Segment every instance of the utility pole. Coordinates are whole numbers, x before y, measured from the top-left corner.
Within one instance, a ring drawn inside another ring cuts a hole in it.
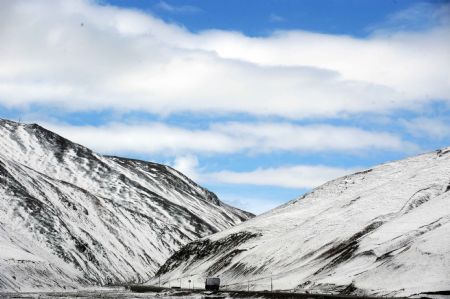
[[[248,282],[248,290],[247,290],[249,293],[249,279]]]
[[[159,287],[161,287],[161,280],[159,275],[158,279],[159,277]]]
[[[181,290],[181,278],[179,278],[179,286]]]
[[[271,292],[273,292],[273,286],[272,273],[271,274]]]

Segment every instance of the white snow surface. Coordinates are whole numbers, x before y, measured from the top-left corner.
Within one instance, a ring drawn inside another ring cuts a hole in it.
[[[232,289],[270,290],[271,278],[273,289],[368,295],[410,296],[428,292],[450,291],[450,147],[438,151],[382,165],[328,182],[299,198],[239,225],[189,244],[171,257],[159,271],[156,279],[149,283],[156,283],[160,278],[163,284],[178,284],[177,278],[181,278],[183,286],[188,286],[188,278],[201,285],[205,277],[219,276],[224,287]]]
[[[83,286],[145,281],[152,277],[161,264],[176,250],[191,241],[230,227],[248,219],[253,215],[224,204],[213,194],[170,167],[154,163],[99,155],[80,145],[71,142],[35,124],[22,124],[0,119],[0,291],[27,291],[77,288]]]

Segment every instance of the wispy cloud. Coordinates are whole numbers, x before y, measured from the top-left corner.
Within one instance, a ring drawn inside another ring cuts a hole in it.
[[[409,120],[402,120],[401,122],[405,127],[410,134],[417,137],[423,137],[431,139],[442,139],[450,136],[450,122],[446,121],[443,119],[435,118],[420,117]]]
[[[272,22],[277,23],[286,21],[287,20],[283,17],[279,15],[273,13],[269,15],[269,21]]]
[[[138,153],[171,155],[208,153],[209,154],[254,153],[289,152],[339,152],[356,153],[362,150],[410,151],[415,150],[416,146],[391,133],[371,131],[346,126],[316,125],[296,125],[288,123],[276,123],[264,122],[252,123],[227,122],[223,123],[214,123],[205,129],[190,129],[158,123],[128,124],[112,123],[99,126],[78,126],[48,123],[44,126],[74,141],[92,148],[102,153]]]
[[[450,4],[443,2],[419,2],[404,10],[399,11],[386,17],[384,21],[367,27],[367,30],[378,34],[383,33],[383,34],[401,31],[426,30],[438,26],[446,26],[450,25]]]
[[[159,3],[155,5],[155,7],[161,10],[172,13],[197,13],[202,11],[199,7],[188,5],[176,5],[168,4],[170,3],[164,1],[160,1]]]

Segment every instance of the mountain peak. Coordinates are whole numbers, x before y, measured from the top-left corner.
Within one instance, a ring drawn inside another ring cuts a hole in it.
[[[272,280],[275,289],[359,295],[394,296],[409,296],[422,293],[446,291],[450,280],[449,264],[450,224],[450,148],[441,150],[381,165],[330,181],[299,198],[237,226],[188,244],[175,254],[160,268],[158,280],[165,284],[181,274],[196,277],[198,284],[204,276],[220,276],[223,283],[231,288],[243,290],[264,290]],[[236,236],[250,236],[243,239]]]
[[[18,290],[32,290],[44,285],[52,288],[61,285],[76,287],[85,284],[103,284],[115,282],[143,281],[151,277],[162,263],[177,249],[188,242],[248,220],[252,215],[224,204],[211,192],[203,188],[172,168],[161,164],[98,154],[36,124],[25,124],[0,119],[0,247],[0,268],[5,269],[0,275],[1,289]]]

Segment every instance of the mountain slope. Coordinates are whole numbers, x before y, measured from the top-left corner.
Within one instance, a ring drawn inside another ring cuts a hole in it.
[[[222,230],[248,219],[252,215],[222,203],[214,194],[202,188],[177,171],[167,166],[142,161],[99,155],[84,147],[73,143],[35,124],[28,125],[0,119],[0,290],[24,290],[137,281],[144,281],[153,275],[159,266],[178,248],[193,240]]]
[[[172,256],[157,273],[164,284],[179,277],[192,277],[197,285],[202,282],[203,277],[220,275],[223,284],[231,288],[264,290],[270,289],[271,277],[274,289],[290,289],[355,294],[390,295],[404,296],[426,292],[450,290],[450,148],[400,161],[384,164],[371,169],[331,181],[297,199],[235,227],[190,243]]]

